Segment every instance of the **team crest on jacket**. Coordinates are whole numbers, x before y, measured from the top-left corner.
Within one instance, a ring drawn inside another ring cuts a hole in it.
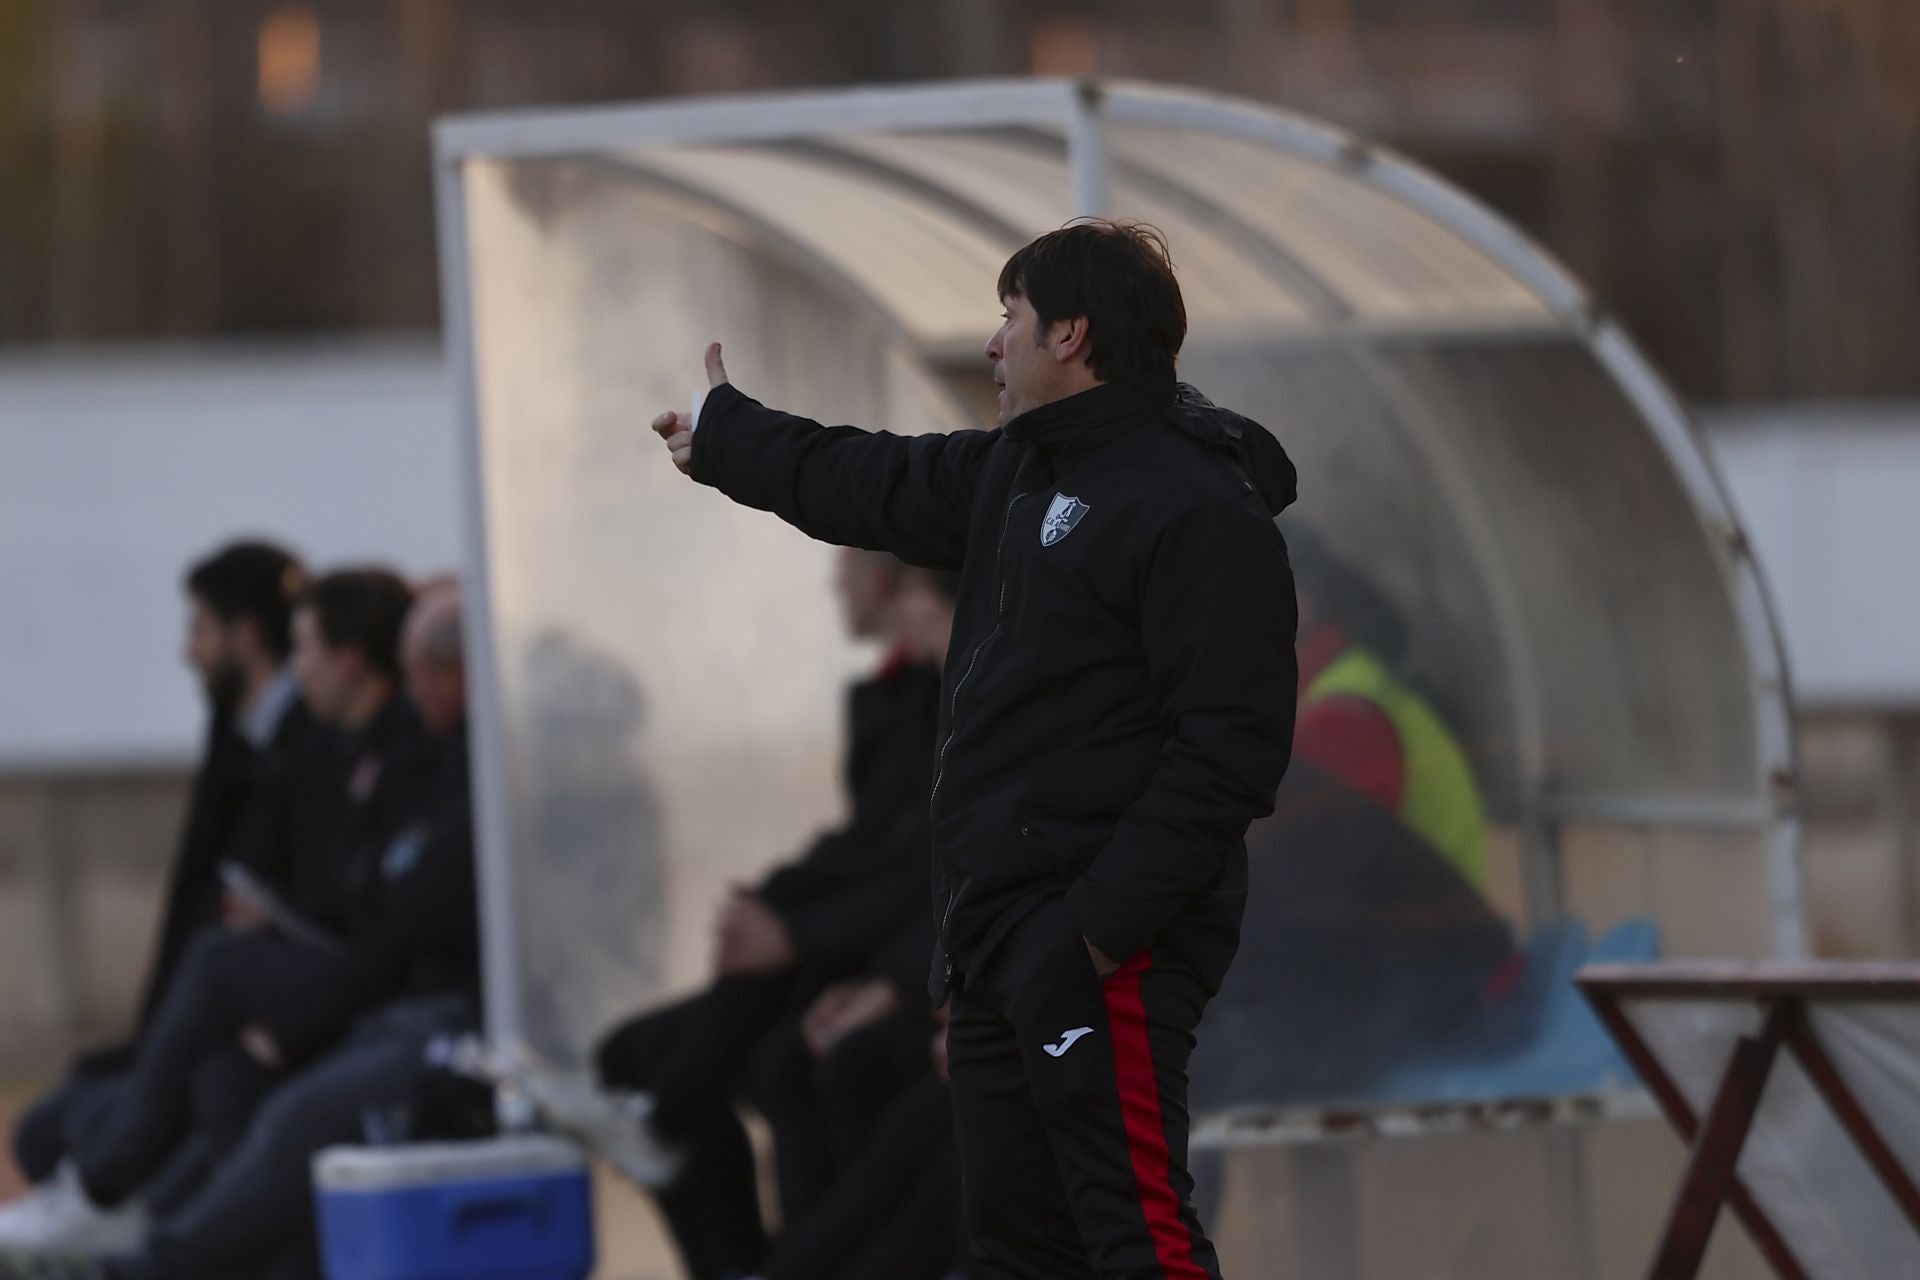
[[[1041,525],[1040,540],[1042,546],[1051,546],[1063,539],[1074,529],[1089,509],[1087,504],[1072,496],[1057,493],[1053,498]]]

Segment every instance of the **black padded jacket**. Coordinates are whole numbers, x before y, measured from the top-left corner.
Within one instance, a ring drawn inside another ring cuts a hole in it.
[[[709,393],[693,443],[692,476],[823,541],[891,552],[914,564],[961,572],[960,596],[944,682],[930,799],[936,939],[930,990],[935,999],[994,964],[1010,931],[1041,907],[1062,898],[1073,927],[1117,961],[1148,947],[1175,952],[1217,986],[1237,946],[1247,881],[1244,835],[1250,821],[1269,812],[1290,753],[1296,695],[1295,598],[1284,543],[1272,517],[1294,499],[1294,468],[1265,429],[1210,402],[1169,375],[1101,386],[1028,412],[996,431],[910,436],[823,425],[762,406],[728,384]]]

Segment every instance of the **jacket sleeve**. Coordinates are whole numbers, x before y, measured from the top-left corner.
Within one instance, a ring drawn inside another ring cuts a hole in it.
[[[1214,890],[1252,820],[1270,813],[1289,759],[1296,701],[1295,598],[1283,541],[1272,521],[1200,507],[1176,517],[1160,536],[1143,569],[1140,626],[1149,677],[1168,736],[1147,787],[1123,814],[1109,842],[1068,892],[1068,907],[1085,936],[1113,960],[1122,960],[1150,944],[1197,896]]]
[[[797,951],[806,963],[837,971],[852,969],[883,944],[890,933],[918,918],[924,927],[928,908],[927,878],[924,860],[915,856],[916,848],[893,846],[897,865],[884,872],[844,883],[822,893],[777,907]]]
[[[843,426],[831,427],[763,406],[727,384],[708,393],[694,438],[692,477],[746,506],[773,513],[816,540],[889,553],[928,568],[958,570],[962,556],[976,476],[994,436],[976,431],[906,437]]]
[[[854,838],[846,829],[833,829],[821,834],[798,856],[773,868],[759,883],[756,892],[767,904],[782,914],[790,907],[842,883],[842,878],[833,870],[838,850]]]

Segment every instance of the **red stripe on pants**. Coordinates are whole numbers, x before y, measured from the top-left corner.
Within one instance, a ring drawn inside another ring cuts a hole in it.
[[[1141,976],[1150,965],[1150,955],[1142,951],[1105,979],[1104,990],[1122,1114],[1138,1194],[1158,1260],[1168,1280],[1209,1280],[1193,1258],[1191,1236],[1180,1215],[1181,1203],[1170,1182],[1170,1158],[1141,989]]]

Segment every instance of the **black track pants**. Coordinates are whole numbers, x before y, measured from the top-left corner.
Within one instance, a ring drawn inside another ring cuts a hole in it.
[[[954,995],[948,1042],[958,1139],[977,1280],[1221,1280],[1218,1260],[1193,1210],[1188,1158],[1187,1064],[1209,989],[1193,972],[1144,951],[1101,980],[1062,903],[1054,899],[1017,927],[993,967]]]

